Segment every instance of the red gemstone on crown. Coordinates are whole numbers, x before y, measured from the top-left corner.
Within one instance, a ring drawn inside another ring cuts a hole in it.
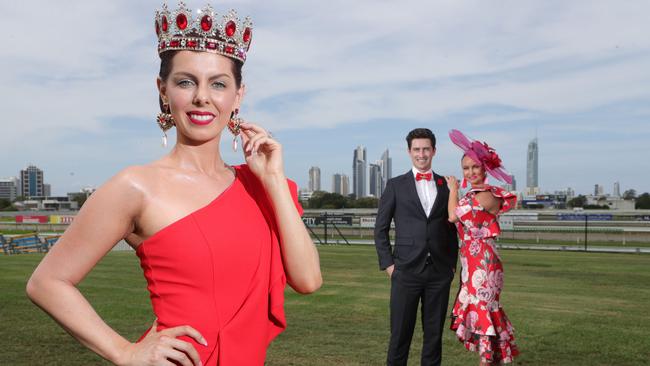
[[[188,40],[186,44],[188,46],[186,47],[195,48],[197,44],[197,42],[192,40]]]
[[[168,23],[167,18],[168,17],[164,16],[162,18],[162,28],[163,32],[167,32],[168,30]]]
[[[212,25],[212,20],[210,16],[208,15],[206,15],[202,17],[201,22],[201,27],[203,31],[207,32],[211,29]]]
[[[250,41],[251,37],[251,29],[248,27],[247,27],[244,32],[243,36],[243,40],[246,44],[247,43]]]
[[[227,36],[229,37],[233,37],[236,31],[236,26],[235,22],[231,20],[226,24],[225,31]]]
[[[169,42],[169,47],[178,47],[180,43],[178,40],[173,40]]]
[[[225,52],[229,54],[233,54],[234,52],[234,47],[232,46],[226,46],[224,50],[225,50]]]
[[[176,19],[176,23],[179,29],[181,30],[185,30],[187,27],[188,23],[186,15],[182,13],[181,13],[177,15]]]
[[[206,48],[209,49],[213,50],[217,48],[217,43],[213,42],[209,42],[206,44]]]

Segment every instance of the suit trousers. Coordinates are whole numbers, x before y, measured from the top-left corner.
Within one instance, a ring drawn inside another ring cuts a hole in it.
[[[450,286],[453,277],[453,273],[441,273],[429,262],[421,273],[415,273],[395,269],[391,277],[390,317],[391,333],[386,365],[393,366],[406,366],[417,316],[418,304],[422,303],[421,311],[423,335],[423,343],[421,361],[421,366],[441,365],[442,351],[442,335],[448,307]]]

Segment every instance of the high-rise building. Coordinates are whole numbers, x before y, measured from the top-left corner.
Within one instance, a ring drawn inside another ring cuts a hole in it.
[[[594,195],[596,196],[600,196],[604,195],[604,186],[603,186],[599,184],[595,184],[594,189]]]
[[[381,160],[376,162],[378,163],[369,165],[369,194],[375,197],[379,198],[382,193],[383,181],[382,172],[380,164]]]
[[[43,186],[43,192],[45,197],[50,197],[51,195],[51,185],[49,184],[44,183]]]
[[[353,192],[356,198],[366,197],[366,175],[367,167],[366,150],[363,146],[359,146],[354,150],[353,161]]]
[[[332,192],[335,193],[340,194],[344,196],[349,196],[349,177],[344,174],[338,174],[338,173],[333,175],[332,184]]]
[[[538,175],[539,171],[538,162],[538,143],[537,138],[533,138],[528,145],[527,162],[527,178],[526,182],[527,192],[528,195],[534,195],[539,193],[539,186]]]
[[[570,187],[568,187],[566,191],[567,199],[571,199],[571,198],[575,197],[575,190]]]
[[[20,184],[22,188],[21,192],[23,196],[27,197],[36,196],[44,196],[44,178],[43,171],[36,167],[30,165],[25,169],[21,171],[21,182]]]
[[[318,167],[312,166],[309,170],[309,190],[313,192],[316,191],[320,191],[321,189],[321,175],[320,168]]]
[[[11,178],[0,179],[0,199],[5,199],[13,202],[19,194],[18,192],[19,182],[18,178],[14,177],[9,177]]]
[[[392,178],[392,159],[389,155],[389,151],[387,148],[381,156],[381,160],[379,161],[382,173],[382,182],[381,193],[383,193],[386,184],[388,179]]]
[[[614,182],[613,195],[615,197],[621,197],[620,188],[620,184],[617,180],[617,182]]]
[[[503,187],[505,190],[513,192],[516,191],[516,182],[515,177],[514,175],[510,175],[511,179],[512,179],[512,183],[509,184],[507,183],[504,184]]]

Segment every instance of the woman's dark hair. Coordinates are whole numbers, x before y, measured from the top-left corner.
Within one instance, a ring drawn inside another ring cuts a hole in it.
[[[426,128],[416,128],[408,133],[406,140],[408,145],[408,149],[411,150],[411,144],[413,139],[423,139],[425,138],[430,139],[432,147],[435,149],[436,145],[436,140],[435,136],[432,131]]]
[[[167,51],[160,54],[161,61],[160,65],[159,76],[162,81],[166,81],[170,74],[173,67],[173,57],[178,53],[177,49],[172,51]],[[235,59],[229,58],[232,64],[232,72],[234,76],[237,89],[239,89],[241,85],[242,79],[242,72],[243,62]],[[160,110],[164,113],[163,106],[163,102],[161,97],[159,95],[159,100]]]

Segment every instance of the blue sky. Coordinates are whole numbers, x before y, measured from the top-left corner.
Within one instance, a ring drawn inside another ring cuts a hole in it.
[[[250,15],[254,23],[253,43],[243,74],[248,89],[241,115],[270,129],[285,147],[286,173],[305,188],[310,165],[321,167],[324,188],[330,189],[332,173],[351,174],[352,154],[357,144],[366,146],[369,160],[376,161],[387,147],[392,152],[394,175],[410,169],[404,138],[409,129],[426,126],[436,132],[439,142],[433,169],[442,174],[459,174],[459,151],[450,143],[446,133],[454,127],[495,147],[520,187],[525,184],[526,144],[537,135],[540,149],[540,185],[545,192],[573,187],[578,193],[590,193],[597,182],[610,194],[615,180],[620,182],[622,190],[650,191],[650,22],[648,1],[326,1],[266,1],[212,2],[217,12],[236,7],[240,15]],[[78,190],[85,186],[97,186],[126,166],[154,161],[168,150],[160,146],[161,135],[154,121],[157,110],[155,79],[159,67],[152,16],[160,1],[72,1],[2,2],[0,13],[4,34],[0,79],[2,117],[0,177],[16,176],[28,163],[42,167],[55,195]],[[230,152],[230,141],[224,141],[222,152],[228,163],[242,163],[241,155]],[[190,9],[205,6],[204,1],[186,1]]]

